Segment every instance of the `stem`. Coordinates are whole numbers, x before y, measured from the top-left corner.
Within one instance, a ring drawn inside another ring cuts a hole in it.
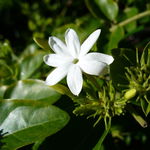
[[[121,27],[125,26],[125,25],[130,23],[131,22],[139,19],[146,16],[150,15],[150,10],[146,10],[148,11],[145,11],[134,16],[121,22],[114,26],[110,28],[110,31],[113,32],[117,27]]]
[[[104,140],[109,132],[111,125],[111,118],[109,118],[108,126],[107,127],[100,138],[98,142],[92,150],[101,150],[101,147]]]

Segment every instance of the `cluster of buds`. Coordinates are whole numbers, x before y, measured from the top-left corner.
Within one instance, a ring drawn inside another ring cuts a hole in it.
[[[75,109],[73,112],[75,113],[73,114],[80,115],[80,116],[87,115],[89,119],[89,117],[98,117],[98,118],[94,125],[95,125],[102,119],[104,119],[105,124],[107,127],[107,121],[106,123],[107,118],[111,118],[117,115],[120,115],[124,113],[124,107],[126,106],[126,102],[127,102],[123,95],[117,92],[113,86],[111,79],[110,81],[105,81],[104,85],[97,91],[97,97],[94,97],[88,93],[86,93],[86,100],[85,98],[77,100],[75,101],[79,103],[79,104]]]
[[[129,93],[129,91],[133,91],[135,92],[130,92],[130,97],[134,97],[136,94],[135,102],[140,103],[143,111],[147,116],[150,111],[150,49],[147,47],[146,47],[143,52],[140,60],[138,56],[138,50],[136,54],[137,60],[137,65],[135,66],[127,67],[126,70],[126,76],[129,82],[129,89],[131,89],[127,92]],[[127,95],[126,93],[125,95]]]

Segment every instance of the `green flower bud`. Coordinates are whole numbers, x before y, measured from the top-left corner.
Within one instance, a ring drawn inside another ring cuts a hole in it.
[[[127,100],[133,98],[136,94],[137,90],[136,92],[136,89],[133,88],[133,89],[128,90],[125,94],[124,96],[126,100],[127,98]]]

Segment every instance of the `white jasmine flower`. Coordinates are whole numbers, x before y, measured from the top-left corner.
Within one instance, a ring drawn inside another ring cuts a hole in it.
[[[78,37],[76,33],[73,29],[68,29],[65,34],[65,40],[66,44],[56,37],[53,36],[49,37],[49,44],[51,48],[55,53],[56,54],[51,54],[44,56],[44,62],[48,65],[54,67],[56,67],[48,76],[46,80],[46,84],[51,86],[56,84],[60,81],[66,76],[67,76],[67,83],[69,88],[74,95],[78,95],[81,91],[82,89],[83,81],[82,72],[84,72],[91,75],[100,75],[106,67],[112,63],[114,59],[113,58],[113,57],[108,55],[95,52],[89,53],[88,53],[94,44],[97,40],[100,34],[101,30],[99,29],[95,31],[84,41],[82,45],[80,45],[80,42]]]

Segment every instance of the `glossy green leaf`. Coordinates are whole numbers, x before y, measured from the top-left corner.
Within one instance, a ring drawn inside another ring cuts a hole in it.
[[[2,100],[4,101],[0,101],[0,115],[1,113],[0,120],[0,129],[3,129],[3,133],[7,133],[2,141],[6,143],[5,144],[1,149],[2,150],[14,150],[25,145],[31,144],[55,133],[61,129],[68,123],[69,119],[69,117],[67,113],[60,109],[54,106],[50,105],[45,105],[45,104],[41,102],[37,102],[30,100]]]
[[[4,95],[4,99],[25,99],[38,100],[45,101],[51,104],[55,102],[60,98],[60,94],[56,92],[50,87],[46,85],[45,85],[44,81],[38,80],[33,80],[29,79],[27,80],[23,80],[19,81],[15,84],[8,87]]]
[[[45,54],[45,52],[44,52],[41,51],[37,52],[31,55],[28,55],[24,57],[23,58],[20,62],[20,79],[26,79],[32,76],[33,73],[40,67],[43,62],[43,57]]]
[[[49,50],[52,51],[48,43],[48,40],[45,40],[40,38],[34,37],[33,39],[39,47],[40,47],[45,50]]]
[[[119,43],[122,38],[123,40],[124,35],[124,31],[123,27],[118,27],[112,32],[111,33],[109,39],[108,48],[108,52],[106,53],[110,53],[110,50],[114,48],[117,48]]]
[[[118,12],[118,7],[117,3],[113,0],[94,0],[96,4],[97,4],[99,8],[103,13],[109,20],[115,20],[116,16],[117,18]]]

